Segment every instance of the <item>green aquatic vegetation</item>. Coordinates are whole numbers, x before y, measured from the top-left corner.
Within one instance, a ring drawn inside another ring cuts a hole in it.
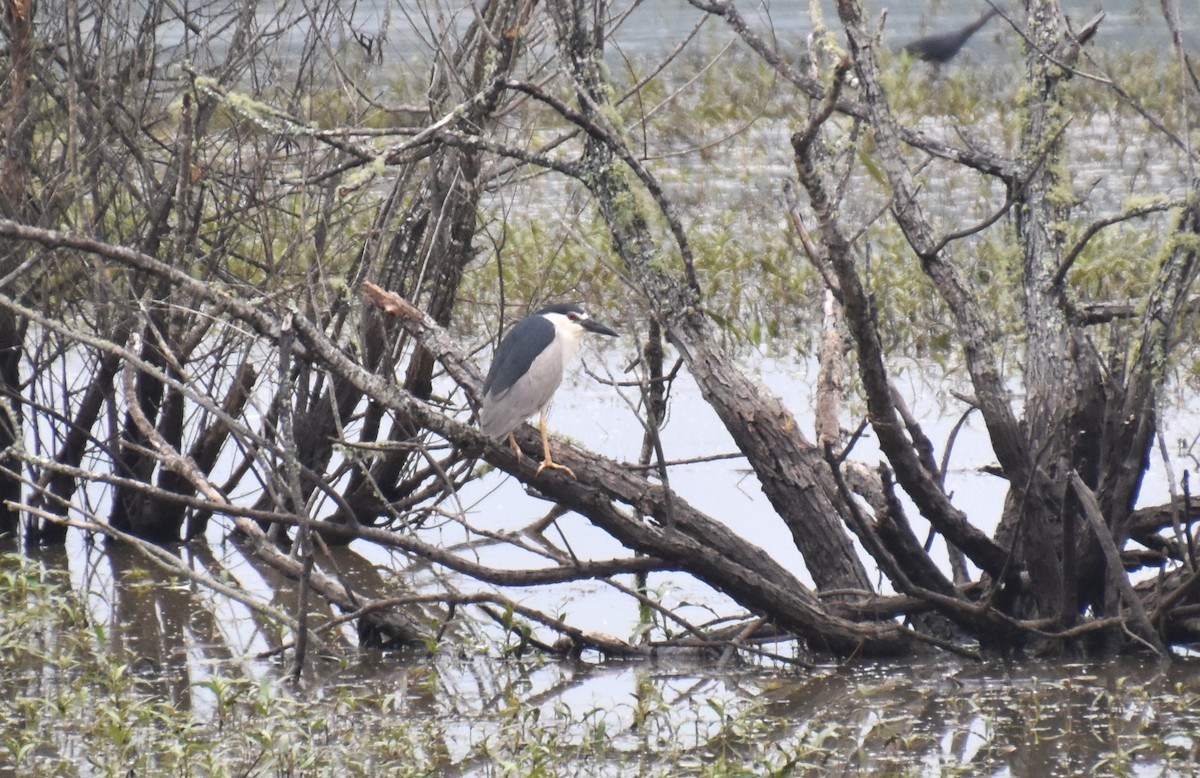
[[[1200,741],[1200,687],[1187,659],[1170,668],[1132,662],[1085,665],[854,664],[801,670],[776,666],[715,667],[695,664],[554,662],[537,655],[519,658],[362,655],[357,662],[318,664],[298,686],[282,680],[283,670],[246,657],[209,666],[200,674],[187,664],[152,670],[92,617],[64,578],[21,556],[0,556],[0,669],[11,692],[0,699],[0,764],[30,776],[158,774],[183,776],[388,775],[471,774],[494,775],[789,775],[807,771],[910,775],[1004,773],[1032,752],[1055,773],[1187,774]],[[179,694],[171,679],[190,677]]]
[[[631,150],[660,180],[692,242],[705,308],[733,344],[805,352],[822,300],[816,277],[796,246],[780,193],[793,174],[787,137],[806,117],[809,103],[759,59],[716,25],[661,71],[656,60],[610,62],[613,94],[622,95],[653,73],[638,93],[622,101],[611,118]],[[395,172],[381,155],[315,187],[303,182],[329,162],[313,151],[311,133],[334,127],[397,130],[397,137],[349,136],[365,150],[402,143],[429,103],[428,62],[398,57],[376,76],[382,100],[363,100],[320,80],[295,100],[282,87],[249,94],[199,78],[197,88],[220,98],[204,134],[196,138],[193,152],[199,208],[193,272],[209,277],[216,256],[221,282],[252,286],[257,294],[271,294],[315,279],[350,279],[364,243],[381,240],[373,223]],[[568,297],[629,308],[637,295],[622,296],[621,269],[582,186],[527,165],[486,182],[472,262],[463,285],[456,320],[477,331],[479,313],[503,299],[511,305]],[[955,348],[946,313],[890,220],[873,215],[887,209],[887,194],[869,132],[852,132],[853,121],[834,117],[825,138],[837,159],[855,158],[845,220],[862,233],[858,245],[874,265],[863,273],[871,277],[893,349],[944,359]],[[884,85],[899,123],[952,144],[1013,153],[1021,135],[1019,47],[1012,46],[1009,59],[932,71],[926,64],[882,51]],[[1103,81],[1077,77],[1068,83],[1065,121],[1069,160],[1053,194],[1056,203],[1074,204],[1093,182],[1092,168],[1141,172],[1111,185],[1118,204],[1163,166],[1181,164],[1184,154],[1165,155],[1147,140],[1145,121]],[[950,233],[979,220],[1004,202],[996,182],[908,150],[904,154],[918,174],[924,206],[939,229]],[[1115,49],[1097,52],[1096,67],[1117,77],[1125,93],[1138,96],[1139,107],[1182,133],[1178,69],[1158,53]],[[1122,268],[1124,257],[1151,252],[1166,232],[1157,221],[1106,229],[1071,271],[1088,295],[1132,296],[1146,275],[1114,272],[1095,284],[1104,267]],[[1020,279],[977,263],[975,253],[1003,255],[1016,238],[1000,223],[953,259],[997,295],[997,321],[1008,322]],[[559,113],[534,99],[512,105],[500,144],[532,153],[573,128]],[[144,228],[146,183],[115,185],[95,230],[117,243],[137,244]],[[42,278],[47,301],[87,299],[89,273],[79,273],[77,263]],[[335,56],[347,73],[367,73],[373,63],[358,42],[340,41]],[[175,95],[164,106],[163,140],[178,130],[182,103]],[[664,269],[679,272],[678,252],[658,223]],[[578,137],[548,153],[568,163],[579,158]],[[1066,236],[1078,235],[1095,214],[1075,214],[1062,227]],[[657,219],[655,208],[641,195],[630,209]],[[510,162],[485,152],[482,161],[488,174]],[[253,198],[235,184],[254,180]],[[70,222],[88,224],[86,215],[70,211]],[[332,304],[353,298],[331,289]],[[65,142],[47,128],[51,145]]]

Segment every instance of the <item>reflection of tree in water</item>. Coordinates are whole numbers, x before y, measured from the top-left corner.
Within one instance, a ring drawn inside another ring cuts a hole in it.
[[[204,613],[186,589],[182,589],[169,573],[145,567],[143,558],[128,549],[110,546],[105,554],[111,570],[112,585],[109,591],[113,628],[110,632],[113,651],[128,651],[139,659],[147,678],[154,679],[156,690],[173,704],[187,710],[191,684],[188,647],[196,642],[187,633],[187,622],[193,612]]]
[[[96,644],[105,634],[72,617],[54,627],[39,615],[40,646],[56,659],[40,667],[13,650],[0,655],[8,686],[0,704],[7,731],[0,749],[37,742],[41,768],[65,764],[84,747],[91,765],[182,765],[180,747],[197,760],[220,754],[245,768],[293,762],[331,768],[364,763],[472,772],[507,763],[519,769],[573,765],[604,773],[638,765],[650,774],[699,772],[716,764],[775,769],[866,772],[963,770],[1023,774],[1140,768],[1185,771],[1194,761],[1195,733],[1200,725],[1192,667],[1130,661],[1089,664],[1035,663],[955,663],[936,658],[906,662],[854,662],[803,669],[736,663],[723,668],[687,656],[635,662],[547,662],[533,653],[501,660],[482,652],[370,651],[332,661],[313,657],[300,684],[289,682],[287,666],[234,651],[227,662],[196,629],[159,630],[156,619],[127,618],[149,629]],[[93,578],[124,602],[146,601],[148,588],[173,589],[124,555],[97,551]],[[171,658],[158,668],[136,658],[152,656],[155,643],[164,646],[164,656],[192,655],[187,663]],[[28,615],[15,606],[0,631],[6,640]],[[93,615],[115,619],[117,615],[93,597]],[[27,593],[23,605],[46,612],[62,605],[32,604]],[[123,745],[96,735],[119,729]],[[17,566],[7,556],[0,564],[0,576]],[[189,679],[184,694],[175,700],[181,678]]]

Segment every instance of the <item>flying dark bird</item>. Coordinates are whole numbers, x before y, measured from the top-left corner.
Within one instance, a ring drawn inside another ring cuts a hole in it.
[[[496,351],[483,387],[483,397],[480,412],[480,426],[483,433],[494,439],[509,435],[510,444],[519,457],[521,453],[511,433],[524,421],[535,413],[539,413],[539,425],[543,446],[543,460],[537,472],[547,468],[562,470],[574,477],[574,473],[567,467],[553,462],[546,430],[546,410],[562,379],[565,367],[576,351],[581,334],[588,331],[616,337],[616,332],[592,320],[582,306],[567,303],[549,306],[517,322],[504,337]]]
[[[998,14],[998,9],[991,8],[976,20],[956,31],[934,34],[919,38],[905,45],[903,50],[920,59],[937,64],[943,64],[955,56],[972,35],[982,27],[994,16]]]

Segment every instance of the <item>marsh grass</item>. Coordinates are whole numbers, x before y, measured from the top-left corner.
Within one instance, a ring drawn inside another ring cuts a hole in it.
[[[26,557],[0,556],[0,669],[7,692],[0,699],[0,773],[26,776],[115,775],[233,776],[354,775],[788,775],[810,772],[910,775],[991,774],[1191,775],[1200,752],[1200,678],[1189,661],[1168,669],[1150,664],[1052,665],[861,664],[801,671],[748,665],[731,668],[663,663],[552,662],[536,658],[365,655],[317,665],[297,686],[281,681],[282,669],[249,657],[198,670],[186,661],[157,669],[118,647],[121,641],[98,626],[63,578]]]
[[[680,216],[693,251],[705,306],[731,348],[751,348],[777,355],[809,355],[820,314],[822,284],[798,244],[789,222],[784,189],[794,178],[788,137],[805,119],[806,104],[752,55],[709,42],[662,71],[621,108],[626,137],[661,183]],[[520,187],[504,186],[504,202],[493,201],[481,218],[480,257],[465,279],[463,299],[483,304],[481,308],[461,307],[458,322],[471,331],[487,323],[499,289],[508,303],[578,298],[601,310],[627,311],[636,307],[636,296],[623,288],[620,269],[597,216],[578,184],[526,171]],[[848,183],[843,218],[856,226],[862,275],[873,291],[889,352],[941,362],[949,370],[957,358],[951,320],[888,213],[889,205],[870,136],[847,117],[830,121],[829,160]],[[1075,79],[1069,88],[1068,163],[1064,168],[1062,197],[1077,206],[1071,221],[1060,225],[1068,242],[1078,238],[1092,221],[1135,205],[1143,191],[1161,192],[1164,180],[1187,181],[1185,156],[1152,131],[1134,108],[1097,80]],[[1007,59],[972,62],[935,72],[925,64],[886,54],[885,81],[900,123],[956,146],[979,146],[1016,155],[1020,133],[1022,65],[1015,49]],[[1068,276],[1082,300],[1124,300],[1142,294],[1151,267],[1172,227],[1169,213],[1109,227],[1089,243]],[[989,308],[999,326],[1020,321],[1022,260],[1009,218],[951,244],[952,259],[971,285],[988,289]],[[1003,204],[1006,192],[995,179],[912,152],[924,205],[937,229],[950,234],[983,222]],[[1180,121],[1176,67],[1159,54],[1115,49],[1088,66],[1116,78],[1141,107],[1174,128]],[[651,65],[628,60],[613,72],[628,89]],[[539,131],[546,139],[567,126],[543,109],[536,107]],[[1018,359],[1022,336],[1014,330],[1003,344]],[[679,262],[673,246],[663,245],[664,262]],[[560,151],[569,159],[575,152],[569,144]]]

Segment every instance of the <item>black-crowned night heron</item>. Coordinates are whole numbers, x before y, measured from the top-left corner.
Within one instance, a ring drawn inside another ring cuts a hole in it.
[[[955,31],[924,36],[907,44],[902,48],[911,55],[936,64],[942,64],[953,58],[972,35],[998,13],[997,9],[991,8],[973,22]]]
[[[484,434],[497,439],[508,435],[510,444],[519,458],[521,453],[512,434],[519,425],[537,412],[544,454],[538,473],[547,468],[562,470],[574,477],[574,473],[567,467],[553,462],[546,427],[546,410],[563,377],[565,367],[576,351],[580,336],[587,331],[613,336],[618,333],[592,320],[581,305],[567,303],[549,306],[517,322],[504,337],[496,351],[484,384],[479,423]]]

